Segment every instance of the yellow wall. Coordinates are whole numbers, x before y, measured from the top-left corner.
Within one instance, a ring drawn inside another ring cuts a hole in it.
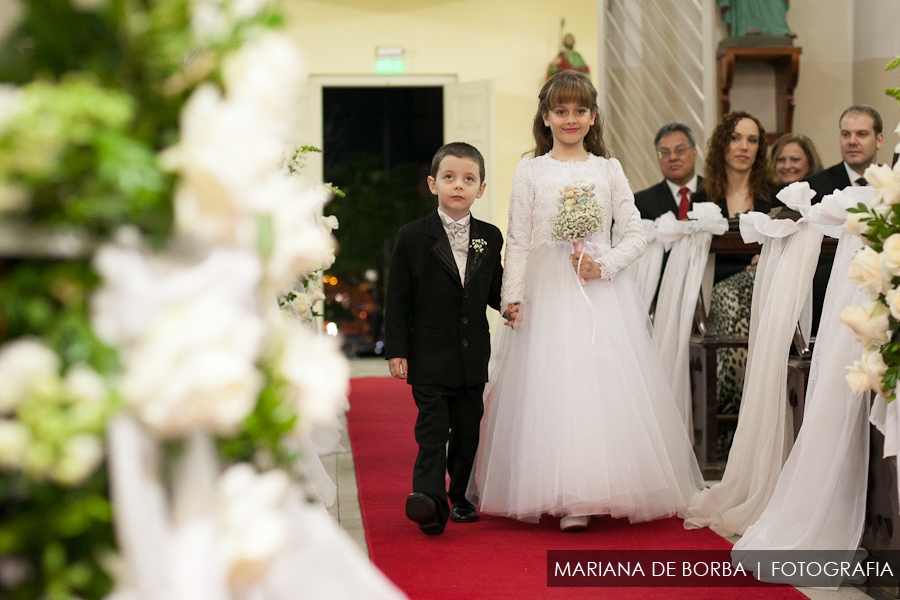
[[[541,0],[335,0],[325,2],[303,0],[284,0],[290,32],[304,51],[311,75],[374,75],[375,49],[380,46],[402,47],[412,54],[407,58],[406,75],[456,75],[459,82],[493,80],[495,100],[495,181],[487,182],[494,187],[495,223],[505,232],[511,180],[521,155],[533,147],[530,131],[538,93],[543,83],[547,65],[557,54],[560,18],[566,18],[566,30],[576,36],[576,47],[593,71],[592,76],[596,83],[597,53],[597,5],[595,0],[558,0],[551,3]]]

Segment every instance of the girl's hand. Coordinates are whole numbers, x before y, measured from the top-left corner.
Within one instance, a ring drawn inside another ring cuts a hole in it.
[[[514,304],[508,304],[507,310],[502,315],[507,321],[503,324],[514,328],[514,326],[519,308],[519,302]]]
[[[585,252],[581,261],[580,271],[578,265],[581,254],[574,254],[570,256],[573,267],[578,275],[586,279],[593,279],[600,278],[602,273],[600,264],[594,261],[590,255]]]

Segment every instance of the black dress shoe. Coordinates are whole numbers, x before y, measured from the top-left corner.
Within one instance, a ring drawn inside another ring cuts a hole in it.
[[[467,501],[462,501],[453,504],[450,520],[454,522],[461,523],[469,523],[479,521],[479,515],[474,505]]]
[[[430,496],[418,492],[414,492],[407,497],[405,509],[406,515],[409,519],[418,524],[421,531],[427,535],[438,535],[443,532],[444,526],[440,520],[437,503]]]

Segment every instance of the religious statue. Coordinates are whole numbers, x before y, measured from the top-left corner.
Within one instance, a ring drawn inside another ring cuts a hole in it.
[[[568,70],[574,70],[588,74],[590,69],[586,64],[580,53],[574,50],[575,40],[573,35],[569,33],[564,36],[561,43],[562,49],[554,60],[548,65],[547,76],[548,80],[558,72]]]
[[[794,37],[787,24],[786,15],[789,5],[789,0],[717,0],[723,22],[728,26],[730,37],[737,37],[749,34],[754,35],[785,36]]]

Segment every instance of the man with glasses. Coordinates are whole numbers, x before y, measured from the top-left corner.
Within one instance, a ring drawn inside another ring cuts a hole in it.
[[[692,130],[686,125],[679,123],[671,123],[662,127],[656,135],[654,142],[660,169],[664,177],[663,181],[635,195],[635,203],[643,219],[655,220],[667,212],[672,212],[680,220],[687,219],[687,213],[691,207],[691,198],[703,179],[695,174],[695,165],[698,154]]]

